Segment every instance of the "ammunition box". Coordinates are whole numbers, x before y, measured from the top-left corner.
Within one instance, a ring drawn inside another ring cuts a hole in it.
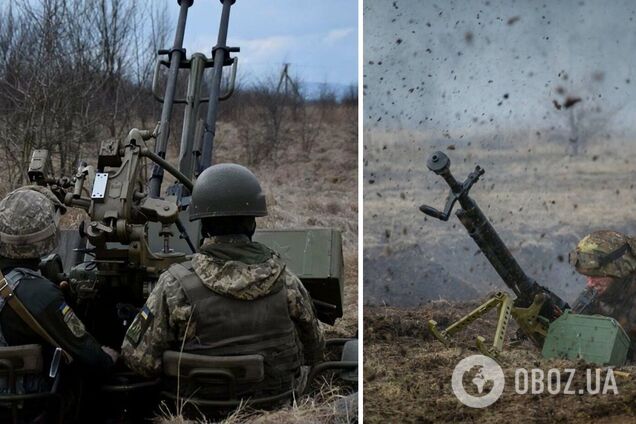
[[[630,340],[625,331],[615,319],[606,316],[573,314],[569,309],[564,314],[550,324],[547,336],[543,347],[542,354],[545,358],[553,358],[582,359],[590,363],[601,365],[622,366],[626,361],[630,344]]]
[[[342,250],[342,241],[340,232],[333,229],[292,229],[290,230],[258,230],[254,236],[254,240],[262,243],[280,254],[290,270],[299,277],[313,298],[319,319],[328,324],[333,324],[337,318],[342,316],[342,308],[344,280],[344,268]]]

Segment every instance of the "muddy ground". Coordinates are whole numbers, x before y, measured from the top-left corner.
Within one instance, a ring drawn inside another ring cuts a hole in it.
[[[586,387],[585,363],[560,360],[545,360],[529,342],[513,348],[507,346],[501,360],[504,370],[506,384],[502,397],[492,405],[483,409],[474,409],[461,405],[451,390],[451,376],[455,365],[463,358],[476,353],[475,338],[478,334],[492,340],[495,327],[494,314],[474,323],[472,329],[457,335],[455,347],[446,348],[429,333],[426,321],[434,319],[443,327],[478,305],[478,301],[458,302],[437,301],[415,308],[365,307],[364,352],[364,420],[369,423],[400,422],[434,423],[447,422],[486,423],[511,422],[548,423],[627,423],[636,421],[636,366],[620,367],[620,371],[630,373],[630,377],[616,377],[617,394],[596,395],[584,394],[516,394],[514,387],[515,368],[542,369],[546,373],[549,368],[565,369],[572,368],[577,370],[571,386],[575,392]],[[604,369],[601,376],[607,375]]]

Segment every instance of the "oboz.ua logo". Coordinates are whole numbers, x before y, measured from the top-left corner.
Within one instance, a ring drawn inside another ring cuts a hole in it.
[[[619,394],[614,370],[610,368],[587,368],[583,378],[574,379],[577,370],[572,368],[560,369],[553,368],[546,370],[517,368],[514,377],[514,390],[517,395],[536,394],[541,394],[547,391],[550,395],[562,394],[567,395],[580,394],[596,395]],[[454,369],[452,376],[452,388],[455,395],[464,405],[474,408],[483,408],[491,405],[499,399],[503,392],[505,383],[505,378],[502,368],[491,358],[481,355],[473,355],[461,360]]]
[[[461,360],[456,366],[452,375],[452,388],[455,395],[464,405],[474,408],[483,408],[491,405],[499,399],[503,392],[505,383],[504,372],[497,362],[487,356],[481,355],[473,355]]]

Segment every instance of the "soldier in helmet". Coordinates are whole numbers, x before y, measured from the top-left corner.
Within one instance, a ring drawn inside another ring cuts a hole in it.
[[[128,330],[122,348],[122,358],[131,369],[143,375],[152,376],[161,373],[163,352],[170,349],[179,350],[183,344],[185,352],[214,356],[260,354],[264,355],[265,381],[242,389],[242,396],[277,394],[289,391],[299,379],[301,364],[312,364],[322,357],[325,341],[317,320],[311,298],[299,279],[288,270],[278,254],[265,246],[251,240],[256,228],[255,218],[267,215],[265,196],[256,177],[245,167],[234,164],[217,164],[206,169],[198,178],[194,186],[190,208],[190,220],[201,220],[201,246],[189,262],[172,266],[162,274],[144,306]]]
[[[86,330],[82,323],[66,303],[62,292],[59,287],[42,276],[38,271],[41,257],[53,252],[56,247],[58,236],[56,208],[64,207],[51,192],[44,193],[41,187],[25,187],[12,192],[0,201],[0,268],[13,292],[40,325],[63,350],[82,367],[93,372],[103,372],[109,370],[116,362],[117,354],[114,350],[99,344]],[[44,345],[46,354],[50,354],[52,346],[32,329],[12,307],[8,306],[4,298],[0,296],[0,346],[10,346],[34,343]]]
[[[594,232],[584,237],[570,254],[570,262],[579,273],[587,277],[587,285],[585,290],[579,297],[574,306],[575,313],[598,314],[612,317],[616,319],[626,331],[632,341],[636,341],[636,240],[618,232],[607,230]]]
[[[56,210],[65,208],[52,193],[43,188],[29,186],[13,191],[0,201],[0,268],[5,278],[0,280],[0,347],[33,344],[41,345],[45,365],[51,363],[54,349],[61,348],[66,360],[73,362],[66,369],[60,390],[64,395],[65,415],[76,413],[68,408],[79,406],[78,396],[82,396],[79,380],[88,376],[103,376],[114,366],[118,356],[117,351],[101,345],[91,336],[66,302],[60,288],[39,273],[40,258],[50,253],[56,248],[58,235]],[[23,389],[26,393],[49,390],[50,381],[34,376],[22,379]],[[30,407],[25,413],[37,415],[43,410]],[[21,307],[27,310],[30,316],[26,315]],[[0,410],[0,422],[4,418]],[[0,393],[4,389],[0,383]],[[37,419],[45,419],[43,414]]]

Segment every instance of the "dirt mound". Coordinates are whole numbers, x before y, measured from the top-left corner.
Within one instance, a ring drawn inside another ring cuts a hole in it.
[[[580,394],[577,389],[586,387],[586,364],[582,362],[543,359],[538,350],[526,342],[516,347],[506,346],[501,361],[507,383],[502,397],[491,406],[481,409],[472,409],[461,404],[452,392],[451,377],[454,368],[461,359],[476,353],[475,338],[479,334],[491,341],[496,321],[494,313],[476,322],[457,337],[457,344],[450,348],[445,347],[428,332],[426,321],[434,318],[442,328],[476,306],[478,302],[461,302],[453,303],[441,301],[430,303],[419,308],[405,309],[381,307],[365,307],[364,422],[418,422],[422,423],[445,422],[473,422],[492,423],[506,421],[542,423],[594,422],[609,423],[635,422],[636,413],[636,366],[621,367],[620,371],[629,373],[631,377],[616,376],[618,394]],[[547,375],[547,369],[576,369],[571,384],[577,394],[516,394],[513,384],[516,368],[541,369]],[[515,329],[513,324],[508,332],[513,333]]]

